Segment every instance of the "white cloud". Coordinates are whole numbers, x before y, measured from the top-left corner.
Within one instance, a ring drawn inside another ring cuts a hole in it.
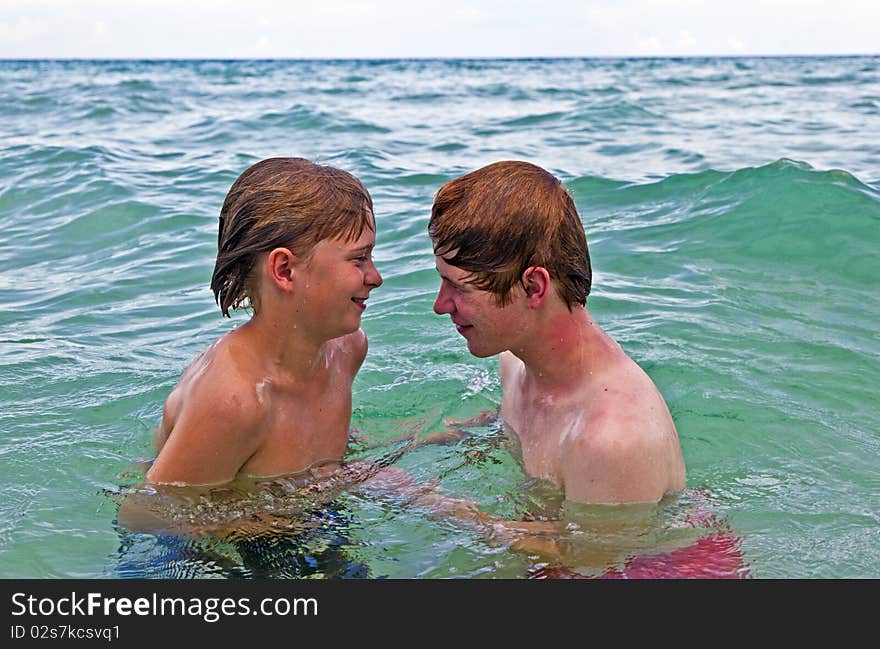
[[[257,41],[249,50],[250,55],[256,58],[259,58],[271,56],[273,49],[272,41],[268,36],[262,35]]]
[[[639,38],[637,42],[635,55],[653,56],[657,56],[665,51],[659,38],[655,36],[650,36],[646,38]]]
[[[696,54],[700,53],[700,47],[697,40],[690,31],[682,30],[679,33],[674,45],[675,53],[678,54]]]
[[[731,53],[737,55],[744,54],[748,51],[744,43],[738,37],[733,35],[729,35],[726,39],[727,48],[729,49]]]
[[[51,30],[47,21],[35,18],[28,15],[18,15],[0,20],[0,42],[4,43],[6,47],[16,47],[25,46],[30,43],[42,41],[50,35]]]

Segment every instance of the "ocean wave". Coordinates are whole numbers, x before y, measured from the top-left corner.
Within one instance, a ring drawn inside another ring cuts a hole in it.
[[[804,162],[782,159],[770,164],[727,172],[712,170],[690,174],[675,174],[654,183],[622,183],[583,177],[568,183],[579,202],[585,203],[584,213],[589,215],[588,233],[593,232],[603,241],[613,241],[618,251],[638,251],[638,242],[657,240],[677,243],[671,248],[682,261],[711,260],[712,267],[730,269],[741,265],[747,275],[752,267],[769,273],[768,262],[772,260],[772,274],[778,279],[812,277],[831,285],[867,288],[873,283],[878,269],[874,257],[874,233],[880,222],[880,192],[844,170],[817,170]],[[663,256],[651,255],[655,263]]]

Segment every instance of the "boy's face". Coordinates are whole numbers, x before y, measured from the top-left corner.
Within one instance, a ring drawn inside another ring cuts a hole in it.
[[[304,262],[297,276],[298,290],[304,308],[320,320],[319,325],[331,338],[351,333],[357,330],[371,290],[381,285],[383,280],[372,260],[372,251],[375,244],[375,232],[365,228],[358,240],[348,241],[339,238],[325,239],[314,246],[308,260]]]
[[[476,288],[468,282],[468,272],[446,262],[443,258],[435,256],[435,260],[437,271],[441,278],[441,283],[433,308],[434,312],[440,315],[449,314],[458,332],[466,339],[470,353],[479,358],[489,357],[511,348],[514,344],[523,313],[524,308],[522,296],[517,293],[518,287],[513,288],[512,302],[502,307],[497,304],[496,297],[493,293]]]

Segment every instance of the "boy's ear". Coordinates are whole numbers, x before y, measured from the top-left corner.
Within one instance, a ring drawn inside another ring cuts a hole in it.
[[[522,284],[525,290],[527,303],[530,308],[536,308],[541,305],[548,295],[550,290],[550,279],[548,271],[544,268],[539,266],[526,268],[522,276]]]
[[[288,292],[292,292],[296,258],[292,252],[286,248],[276,248],[269,252],[267,259],[268,273],[273,284],[283,291]]]

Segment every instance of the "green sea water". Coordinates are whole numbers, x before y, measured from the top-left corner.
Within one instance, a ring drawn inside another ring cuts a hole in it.
[[[152,535],[133,535],[116,526],[116,495],[139,484],[164,400],[189,362],[209,343],[247,318],[222,319],[208,287],[216,249],[217,218],[223,197],[238,173],[263,157],[295,155],[344,168],[360,177],[373,195],[378,227],[376,262],[385,279],[362,319],[371,350],[354,386],[353,457],[381,458],[400,446],[370,447],[498,407],[501,395],[495,359],[473,359],[450,323],[430,310],[438,284],[426,227],[433,195],[443,182],[495,160],[524,159],[546,167],[564,181],[575,199],[589,238],[594,274],[590,313],[656,381],[676,421],[688,470],[687,493],[652,512],[650,534],[601,531],[632,513],[570,506],[550,486],[527,478],[492,426],[474,428],[467,442],[401,452],[394,465],[500,516],[573,520],[564,541],[582,553],[614,543],[640,553],[670,542],[699,508],[735,537],[749,576],[760,578],[880,578],[880,301],[877,289],[880,197],[880,57],[849,58],[434,61],[0,61],[0,577],[226,576],[243,561],[240,550],[214,547],[186,563]],[[332,516],[319,504],[268,496],[272,507],[295,509],[316,528],[297,551],[313,576],[332,576],[340,555],[357,568],[350,576],[422,578],[528,576],[539,560],[409,505],[340,488],[332,493]]]

